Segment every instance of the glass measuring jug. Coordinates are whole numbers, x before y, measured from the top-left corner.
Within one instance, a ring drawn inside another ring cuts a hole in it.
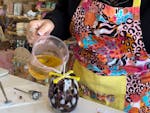
[[[49,78],[49,72],[53,71],[54,72],[61,73],[64,69],[65,71],[65,66],[67,62],[69,57],[69,53],[67,45],[60,39],[54,36],[50,35],[51,36],[41,36],[33,45],[32,52],[32,56],[29,63],[28,67],[29,72],[35,79],[40,80],[44,80],[48,78]]]

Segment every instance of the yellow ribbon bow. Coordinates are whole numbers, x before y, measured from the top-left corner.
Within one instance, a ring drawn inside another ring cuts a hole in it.
[[[73,73],[73,70],[70,70],[66,73],[62,74],[54,72],[49,72],[50,77],[52,75],[57,76],[59,77],[53,80],[54,84],[56,84],[61,80],[65,78],[68,78],[73,79],[77,81],[81,80],[80,79],[80,78],[75,76],[71,76],[69,75]]]

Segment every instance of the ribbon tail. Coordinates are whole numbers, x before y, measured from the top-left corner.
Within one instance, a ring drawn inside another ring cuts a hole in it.
[[[80,80],[80,77],[71,76],[67,77],[75,80],[78,81]]]

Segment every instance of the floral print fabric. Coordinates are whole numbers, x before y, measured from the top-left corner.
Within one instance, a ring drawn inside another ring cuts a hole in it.
[[[72,19],[71,26],[70,28],[73,36],[76,38],[78,45],[74,49],[76,58],[80,61],[81,64],[98,75],[103,76],[127,76],[127,86],[125,108],[125,112],[137,111],[142,113],[146,113],[150,112],[150,71],[149,73],[150,65],[150,60],[148,55],[144,48],[144,44],[142,40],[142,33],[140,25],[140,4],[132,7],[113,7],[104,3],[100,2],[96,0],[82,0],[75,13]],[[133,0],[134,4],[140,2],[140,0]],[[138,103],[138,107],[136,106]]]

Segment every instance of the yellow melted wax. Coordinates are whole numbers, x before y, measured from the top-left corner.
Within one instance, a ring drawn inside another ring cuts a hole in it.
[[[39,62],[46,66],[51,67],[56,67],[60,65],[61,65],[62,61],[59,57],[54,56],[50,55],[38,55],[37,58]]]
[[[58,57],[50,55],[38,55],[37,58],[39,62],[48,67],[50,67],[54,68],[62,64],[62,60]],[[44,79],[49,78],[49,76],[47,72],[45,70],[41,69],[34,65],[29,64],[29,70],[28,70],[31,75],[38,80],[46,80]]]

